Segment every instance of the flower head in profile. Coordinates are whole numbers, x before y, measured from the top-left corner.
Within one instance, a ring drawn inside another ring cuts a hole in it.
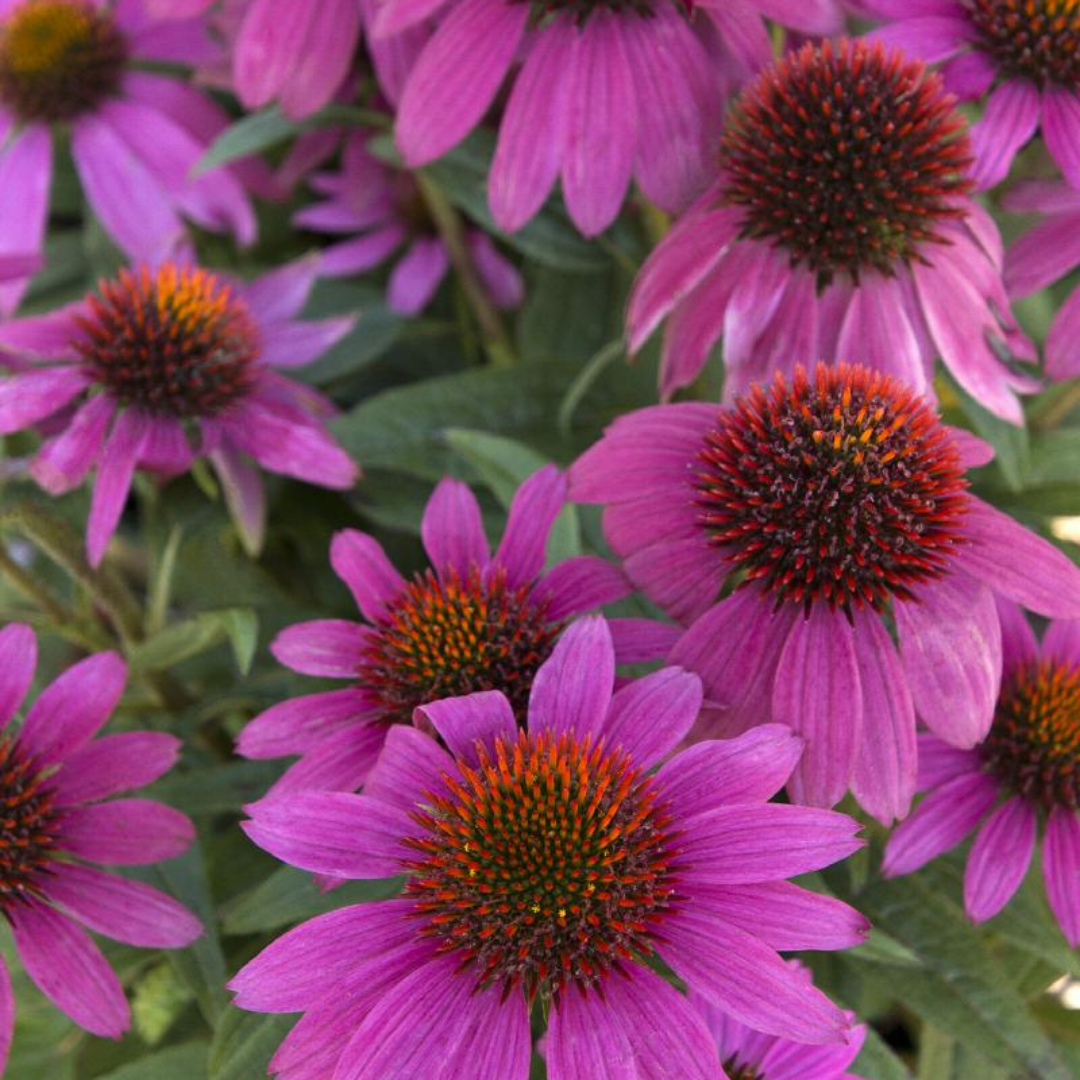
[[[658,955],[690,988],[754,1029],[814,1043],[844,1043],[848,1018],[779,958],[776,949],[844,948],[861,940],[867,925],[853,909],[784,880],[843,858],[860,846],[854,820],[831,811],[765,802],[783,783],[799,752],[799,739],[776,725],[674,754],[702,703],[698,679],[669,667],[614,691],[615,655],[605,621],[590,616],[569,627],[534,678],[524,729],[503,693],[489,691],[427,704],[420,711],[440,739],[403,725],[392,728],[363,794],[303,791],[253,805],[247,831],[255,842],[286,862],[338,878],[406,877],[400,898],[342,908],[301,925],[264,950],[231,983],[242,1009],[305,1013],[270,1063],[279,1080],[332,1075],[339,1080],[396,1080],[442,1073],[468,1080],[525,1080],[529,1073],[531,1007],[547,1017],[546,1054],[550,1080],[603,1076],[609,1061],[632,1063],[632,1075],[723,1080],[716,1048],[701,1014],[645,961]]]
[[[1027,296],[1051,284],[1080,265],[1080,191],[1059,181],[1027,181],[1014,185],[1001,202],[1007,209],[1018,212],[1043,214],[1045,218],[1015,241],[1007,251],[1005,263],[1005,282],[1011,296],[1015,298]],[[1080,376],[1080,288],[1076,288],[1058,308],[1046,337],[1044,355],[1044,370],[1051,379],[1062,380]]]
[[[991,729],[983,742],[970,749],[956,749],[929,734],[920,736],[919,789],[927,793],[908,820],[895,830],[888,842],[883,870],[887,877],[910,873],[976,833],[964,874],[964,905],[969,917],[979,923],[997,914],[1012,898],[1029,869],[1039,832],[1043,833],[1042,870],[1051,909],[1071,947],[1080,946],[1080,620],[1052,620],[1040,644],[1018,608],[1003,603],[1005,669]]]
[[[947,87],[962,100],[985,100],[984,112],[972,130],[973,178],[980,189],[993,186],[1005,178],[1017,152],[1040,130],[1047,150],[1071,185],[1080,187],[1080,15],[1080,6],[1073,0],[935,0],[915,6],[906,0],[864,0],[864,6],[874,15],[890,20],[870,36],[898,45],[929,62],[942,62],[941,70]]]
[[[325,199],[301,210],[293,218],[295,224],[315,231],[355,235],[325,247],[320,272],[328,276],[352,275],[371,269],[404,247],[404,251],[389,276],[388,303],[391,309],[405,316],[415,315],[429,303],[448,271],[450,263],[447,247],[440,237],[413,175],[374,159],[365,146],[372,133],[360,129],[352,132],[345,138],[340,172],[314,174],[309,182]],[[465,235],[478,277],[497,307],[510,308],[521,305],[524,286],[518,271],[495,247],[488,235],[478,228],[467,226]]]
[[[986,443],[941,424],[929,402],[891,377],[855,365],[821,366],[753,388],[727,407],[696,403],[657,406],[622,416],[570,470],[572,499],[604,504],[604,533],[632,582],[687,628],[668,658],[702,676],[709,708],[697,734],[730,736],[770,720],[788,724],[808,741],[788,790],[798,801],[831,806],[850,788],[866,810],[886,823],[907,814],[916,779],[915,715],[948,744],[970,749],[989,731],[1002,670],[1001,628],[994,595],[1005,596],[1044,616],[1080,618],[1080,570],[1060,551],[969,492],[965,469],[990,460]]]
[[[295,318],[314,283],[315,261],[304,259],[246,284],[194,266],[168,260],[156,269],[123,270],[84,301],[46,316],[12,320],[0,328],[0,346],[16,370],[0,382],[0,433],[16,432],[48,419],[52,431],[31,464],[31,474],[52,495],[73,489],[97,466],[87,534],[89,561],[97,565],[119,520],[136,468],[168,478],[186,471],[197,455],[207,455],[221,480],[230,509],[249,548],[260,546],[265,510],[262,482],[255,465],[330,488],[348,488],[357,478],[356,466],[325,430],[322,421],[331,408],[319,394],[284,377],[279,371],[309,363],[343,336],[353,323],[348,317],[306,323]]]
[[[33,680],[37,657],[35,633],[26,625],[10,624],[0,631],[0,792],[4,813],[0,823],[0,913],[11,931],[16,954],[40,991],[77,1024],[96,1035],[117,1038],[129,1027],[129,1007],[117,975],[83,927],[114,940],[151,948],[178,948],[188,944],[202,933],[198,920],[175,900],[144,884],[106,872],[90,864],[143,865],[178,856],[190,845],[194,832],[191,822],[172,808],[146,799],[108,797],[149,784],[173,766],[180,745],[177,739],[164,733],[128,732],[95,738],[123,694],[126,666],[115,653],[100,653],[75,664],[42,690],[18,727],[12,722]],[[0,961],[0,1072],[7,1060],[15,1016],[15,1002],[7,969]]]
[[[206,95],[165,74],[143,69],[143,64],[198,64],[216,53],[201,18],[162,22],[149,17],[141,0],[112,5],[82,0],[21,0],[4,5],[0,18],[0,164],[5,180],[0,198],[0,254],[42,252],[53,169],[53,128],[60,126],[69,133],[71,155],[90,208],[119,247],[132,258],[156,261],[171,252],[183,238],[185,219],[207,229],[231,232],[240,243],[252,243],[257,229],[254,214],[241,183],[266,181],[254,166],[221,168],[196,177],[192,171],[212,140],[227,126],[228,118]],[[10,314],[22,296],[26,279],[0,286],[0,310]]]
[[[281,632],[271,647],[279,661],[304,674],[348,679],[349,688],[304,696],[275,705],[248,724],[237,742],[241,755],[264,759],[299,753],[300,759],[279,781],[274,791],[316,787],[354,789],[364,781],[392,724],[412,724],[415,708],[438,698],[501,689],[522,723],[534,675],[549,654],[569,618],[625,596],[630,587],[617,567],[591,555],[572,558],[544,571],[548,535],[565,501],[566,478],[549,465],[524,482],[516,494],[501,543],[493,554],[488,547],[478,503],[467,485],[447,477],[437,486],[424,511],[420,534],[432,566],[408,580],[396,570],[375,538],[349,529],[333,538],[331,564],[353,594],[365,622],[321,620],[299,624]],[[638,620],[621,620],[617,626],[632,633]]]
[[[1012,320],[1001,274],[1002,242],[990,217],[968,195],[969,138],[939,78],[897,52],[847,39],[838,44],[807,45],[760,74],[735,101],[721,142],[720,169],[713,185],[654,250],[636,279],[626,322],[631,349],[637,350],[665,318],[661,368],[661,391],[666,395],[694,380],[721,337],[727,398],[796,365],[835,355],[878,368],[921,390],[929,388],[937,355],[967,392],[993,413],[1018,424],[1023,417],[1016,393],[1038,385],[998,355],[1034,360],[1034,348]]]
[[[396,124],[396,139],[409,167],[425,164],[456,146],[487,114],[506,80],[512,80],[487,188],[495,222],[508,232],[520,228],[538,212],[558,178],[571,219],[586,236],[598,234],[615,220],[632,177],[651,200],[667,210],[681,209],[705,183],[727,87],[769,61],[771,50],[762,12],[806,32],[832,33],[842,21],[832,0],[730,0],[722,4],[687,5],[673,0],[635,0],[626,4],[601,0],[507,3],[502,0],[386,0],[377,5],[372,25],[373,38],[398,33],[433,15],[438,25],[406,80]]]

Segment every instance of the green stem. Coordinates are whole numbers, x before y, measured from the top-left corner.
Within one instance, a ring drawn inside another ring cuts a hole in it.
[[[488,358],[492,366],[506,368],[515,366],[517,362],[516,350],[499,314],[486,292],[468,248],[464,225],[460,216],[438,186],[420,172],[416,177],[421,194],[439,235],[446,247],[451,262],[461,283],[466,299],[479,327]]]
[[[1061,391],[1032,412],[1030,416],[1030,426],[1035,431],[1047,431],[1057,428],[1080,403],[1080,378],[1063,387]]]

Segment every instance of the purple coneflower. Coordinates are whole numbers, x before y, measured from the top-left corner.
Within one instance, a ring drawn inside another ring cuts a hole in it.
[[[265,949],[232,980],[239,1007],[266,1012],[305,1012],[270,1064],[280,1080],[395,1080],[441,1074],[468,1080],[524,1080],[529,1074],[531,1005],[547,1016],[546,1056],[551,1080],[610,1075],[609,1062],[623,1062],[625,1075],[723,1080],[716,1047],[700,1014],[645,961],[657,954],[701,996],[756,1029],[812,1043],[843,1043],[848,1018],[779,958],[776,949],[844,948],[862,940],[867,924],[853,909],[784,880],[843,858],[860,846],[853,819],[830,811],[765,802],[783,783],[799,752],[799,739],[776,725],[672,755],[693,723],[702,699],[697,677],[668,667],[613,692],[615,659],[610,633],[601,617],[589,617],[570,626],[534,679],[524,731],[509,700],[496,690],[435,702],[419,710],[440,741],[406,725],[394,726],[363,793],[298,792],[255,804],[247,830],[255,842],[286,862],[336,877],[379,878],[402,874],[407,878],[399,899],[347,907],[301,925]]]
[[[201,20],[159,21],[149,18],[140,0],[111,4],[89,0],[8,0],[0,6],[0,170],[4,178],[0,203],[0,252],[41,252],[48,214],[53,167],[53,126],[62,125],[68,129],[75,167],[92,210],[121,249],[133,258],[155,261],[170,253],[184,237],[184,217],[209,230],[229,231],[244,245],[255,239],[256,221],[235,169],[222,168],[194,178],[193,169],[214,137],[228,125],[228,118],[207,96],[174,78],[137,67],[143,63],[202,63],[216,52]],[[0,286],[0,309],[9,314],[20,300],[26,281]]]
[[[296,213],[294,223],[311,230],[333,233],[361,234],[332,244],[324,250],[320,272],[329,276],[351,275],[368,270],[402,248],[406,249],[389,276],[388,303],[391,309],[405,316],[415,315],[429,303],[449,269],[449,255],[424,202],[416,180],[405,170],[397,170],[373,157],[365,147],[371,133],[355,129],[344,140],[340,173],[316,173],[310,181],[312,187],[327,198]],[[488,235],[481,230],[468,225],[465,234],[478,276],[495,304],[503,308],[516,308],[523,299],[524,285],[516,268],[498,252]]]
[[[870,35],[902,47],[929,62],[943,61],[942,74],[949,89],[964,101],[987,96],[983,115],[971,130],[975,161],[971,176],[982,189],[1004,180],[1016,154],[1040,129],[1049,153],[1070,183],[1080,188],[1080,6],[1073,0],[918,0],[864,0],[864,7],[893,21]]]
[[[762,721],[786,722],[808,741],[788,791],[799,801],[832,806],[850,786],[865,809],[884,822],[905,816],[916,781],[915,714],[938,736],[955,747],[973,747],[989,730],[1001,675],[1001,628],[993,597],[998,593],[1051,617],[1080,617],[1080,571],[1062,552],[968,492],[964,469],[990,460],[986,443],[940,424],[929,402],[886,375],[861,367],[819,365],[812,379],[799,367],[790,383],[779,373],[769,387],[756,386],[729,407],[695,403],[651,407],[620,417],[571,469],[571,498],[605,505],[604,532],[632,582],[688,629],[668,657],[702,676],[709,708],[699,734],[735,735]],[[895,626],[899,652],[887,626]],[[740,585],[721,600],[723,588]]]
[[[1061,182],[1030,181],[1013,186],[1002,202],[1009,211],[1043,213],[1047,218],[1018,239],[1007,251],[1005,263],[1005,281],[1011,297],[1026,296],[1054,282],[1080,264],[1080,191]],[[1059,306],[1047,335],[1044,352],[1044,370],[1051,379],[1060,380],[1080,376],[1080,287]]]
[[[1001,280],[1001,240],[991,218],[967,196],[968,142],[962,121],[936,75],[880,46],[843,40],[839,45],[805,46],[761,74],[736,101],[723,136],[718,180],[649,256],[635,284],[628,312],[629,345],[636,351],[665,317],[660,387],[665,396],[696,378],[716,341],[722,337],[727,399],[773,374],[832,355],[877,367],[921,390],[929,386],[938,354],[960,384],[987,409],[1015,423],[1023,420],[1015,390],[1032,390],[1037,384],[1000,359],[995,347],[1032,360],[1035,349],[1013,324]]]
[[[762,12],[812,33],[838,30],[841,18],[829,0],[719,0],[698,5],[669,0],[521,2],[498,0],[384,0],[375,7],[373,36],[397,33],[434,14],[440,22],[406,82],[396,126],[397,141],[409,166],[421,165],[452,149],[481,121],[517,61],[489,180],[489,199],[495,221],[503,230],[516,231],[537,213],[559,176],[571,219],[586,236],[599,233],[616,218],[632,176],[651,200],[668,210],[682,209],[707,177],[727,82],[768,62],[771,52]]]
[[[566,497],[566,479],[553,467],[545,467],[523,483],[514,500],[503,538],[495,554],[490,553],[476,499],[464,483],[448,478],[439,483],[425,509],[420,533],[432,567],[408,580],[398,573],[375,538],[352,529],[333,538],[331,564],[353,594],[365,622],[320,620],[289,627],[271,645],[277,660],[304,674],[348,679],[350,687],[297,698],[274,706],[248,723],[238,742],[239,753],[254,758],[302,755],[274,789],[323,788],[355,789],[362,783],[381,748],[391,724],[411,724],[416,707],[436,699],[484,690],[501,689],[523,723],[532,680],[569,618],[625,596],[630,587],[618,568],[596,557],[580,555],[544,572],[547,538]]]
[[[854,1025],[855,1015],[849,1012],[846,1016],[853,1025],[847,1044],[811,1045],[756,1031],[723,1012],[693,991],[688,996],[704,1017],[717,1046],[727,1080],[860,1080],[845,1070],[859,1054],[866,1034],[866,1025]],[[811,981],[809,971],[792,962],[792,967],[808,985]]]
[[[263,483],[251,459],[265,468],[327,487],[346,488],[355,483],[357,467],[325,430],[322,420],[331,407],[320,395],[278,373],[311,362],[347,332],[353,321],[346,317],[306,323],[295,319],[311,288],[318,263],[309,259],[282,267],[250,283],[232,282],[210,271],[169,261],[154,269],[123,270],[86,300],[46,316],[13,320],[0,327],[0,347],[19,368],[0,382],[0,433],[13,433],[48,419],[62,430],[48,438],[31,464],[31,474],[49,493],[60,494],[78,485],[97,464],[87,535],[89,561],[98,564],[117,525],[137,467],[165,477],[185,472],[196,455],[206,454],[220,477],[230,509],[249,548],[259,548],[265,513]]]
[[[146,785],[165,773],[176,760],[180,741],[164,733],[130,732],[93,739],[110,716],[124,689],[127,668],[115,652],[100,653],[75,664],[42,691],[16,731],[11,723],[33,680],[37,657],[35,633],[26,625],[10,624],[0,631],[0,796],[5,812],[0,824],[0,912],[11,931],[17,956],[40,991],[77,1024],[94,1034],[118,1039],[129,1026],[129,1007],[117,975],[82,926],[119,942],[153,948],[179,948],[200,936],[199,920],[175,900],[144,884],[87,865],[143,865],[178,856],[188,848],[195,833],[189,819],[164,804],[132,797],[105,801],[109,796]],[[16,1008],[7,968],[0,961],[0,1072],[7,1060]]]
[[[1020,610],[1003,603],[1001,611],[1004,630],[1004,674],[991,729],[984,742],[971,749],[955,749],[929,734],[920,736],[919,790],[929,792],[907,821],[894,832],[887,845],[884,866],[886,877],[909,873],[957,845],[978,828],[967,862],[964,880],[964,906],[970,918],[979,923],[997,914],[1011,899],[1028,871],[1039,831],[1044,833],[1042,868],[1051,909],[1071,947],[1080,944],[1080,621],[1052,621],[1040,646]]]

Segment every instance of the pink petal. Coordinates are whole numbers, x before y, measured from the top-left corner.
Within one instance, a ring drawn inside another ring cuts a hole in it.
[[[1033,83],[1020,79],[1007,79],[989,95],[981,118],[971,129],[972,152],[976,161],[969,172],[978,190],[992,187],[1004,179],[1016,154],[1034,135],[1039,124],[1040,104],[1040,92]]]
[[[31,370],[9,376],[0,381],[0,435],[18,432],[59,411],[87,386],[88,378],[80,368],[74,365],[40,370]]]
[[[403,316],[416,316],[432,298],[449,269],[449,256],[445,245],[439,237],[429,237],[414,240],[404,255],[394,267],[389,281],[387,298],[390,309]]]
[[[24,700],[32,682],[37,662],[37,644],[35,632],[26,624],[11,623],[0,630],[0,728],[8,723]]]
[[[974,922],[981,922],[997,914],[1013,896],[1027,872],[1035,846],[1037,815],[1033,805],[1018,797],[1013,797],[994,810],[980,830],[971,849],[964,876],[964,903],[967,914]]]
[[[1075,91],[1051,86],[1044,91],[1042,98],[1042,135],[1050,154],[1071,186],[1080,189],[1080,100]]]
[[[87,556],[92,566],[97,567],[103,558],[109,542],[118,524],[129,493],[134,470],[147,439],[152,419],[138,409],[128,408],[120,412],[104,447],[99,463],[97,478],[94,485],[87,528]]]
[[[331,546],[331,563],[335,572],[349,588],[360,610],[366,619],[372,622],[381,620],[406,587],[406,582],[390,561],[381,545],[369,535],[347,528],[335,534]]]
[[[145,799],[125,798],[69,809],[65,814],[63,831],[57,842],[63,849],[89,861],[112,865],[144,865],[177,857],[189,848],[195,835],[192,823],[185,815],[166,805]]]
[[[369,721],[373,707],[357,689],[323,692],[290,699],[274,705],[248,722],[238,738],[236,748],[242,756],[254,759],[264,759],[305,753],[336,732],[348,727],[365,725]]]
[[[620,747],[642,768],[649,769],[668,755],[683,741],[698,715],[702,700],[701,680],[695,675],[676,667],[666,667],[631,682],[617,691],[611,699],[604,725],[605,744],[610,747]]]
[[[46,230],[53,168],[52,137],[48,126],[44,124],[30,124],[13,137],[6,131],[3,137],[3,149],[0,153],[0,187],[5,197],[5,212],[0,228],[0,248],[7,254],[36,253],[42,251]],[[27,280],[16,281],[0,284],[0,314],[10,315],[18,305],[26,289]]]
[[[513,742],[518,730],[513,711],[505,695],[499,691],[481,691],[472,694],[435,701],[419,707],[417,711],[432,724],[452,755],[475,767],[478,761],[478,744],[483,744],[490,753],[496,740],[501,737],[504,743]]]
[[[7,964],[0,958],[0,1076],[6,1068],[12,1039],[16,1012],[16,1003]]]
[[[553,466],[545,466],[527,479],[516,492],[509,511],[505,530],[494,560],[494,565],[505,570],[508,586],[514,588],[532,581],[543,571],[546,548],[551,529],[566,500],[567,478]]]
[[[92,740],[68,755],[51,782],[55,792],[56,806],[69,806],[99,800],[122,791],[140,788],[159,778],[175,764],[181,748],[180,740],[171,735],[157,732],[123,732]]]
[[[1076,948],[1080,942],[1080,816],[1063,806],[1057,806],[1051,811],[1047,824],[1043,854],[1043,871],[1049,904],[1070,946]]]
[[[452,570],[463,579],[471,570],[486,568],[490,553],[477,500],[467,485],[447,476],[436,487],[425,508],[421,524],[421,541],[437,573],[445,580]]]
[[[245,550],[253,557],[261,551],[265,534],[266,502],[265,488],[259,471],[252,462],[226,441],[208,455],[219,479],[228,509]]]

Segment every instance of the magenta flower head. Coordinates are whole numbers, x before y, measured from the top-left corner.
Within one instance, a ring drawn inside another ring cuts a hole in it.
[[[249,549],[260,545],[265,511],[262,481],[251,459],[268,469],[327,487],[344,489],[355,483],[357,467],[329,436],[321,421],[331,407],[321,396],[278,373],[309,362],[349,331],[349,317],[304,323],[295,319],[313,284],[317,262],[306,260],[280,268],[250,283],[234,282],[208,270],[168,261],[156,269],[123,270],[86,300],[46,316],[13,320],[0,327],[0,346],[17,366],[14,374],[0,381],[0,433],[16,432],[46,420],[61,430],[47,438],[31,465],[31,474],[51,494],[61,494],[80,484],[97,465],[87,536],[87,551],[92,564],[99,563],[119,520],[136,468],[167,477],[186,471],[196,455],[207,455],[219,475],[230,508]]]
[[[501,688],[523,723],[532,680],[569,618],[625,596],[630,588],[619,569],[591,555],[572,558],[544,572],[547,538],[566,497],[566,478],[549,465],[524,482],[514,498],[503,540],[493,555],[489,549],[476,499],[465,484],[447,477],[436,488],[424,512],[420,533],[432,568],[409,579],[400,576],[375,538],[351,529],[338,533],[331,546],[331,564],[352,592],[365,622],[322,620],[298,624],[279,633],[271,648],[278,660],[299,673],[350,680],[349,688],[296,698],[271,707],[244,727],[237,750],[250,759],[302,755],[278,782],[275,791],[309,788],[356,789],[367,775],[392,724],[412,724],[415,708],[435,699]]]
[[[1013,243],[1007,252],[1005,264],[1005,281],[1011,297],[1023,297],[1042,289],[1080,265],[1080,191],[1061,182],[1030,181],[1014,185],[1002,201],[1007,209],[1019,212],[1044,214],[1045,218]],[[1044,370],[1051,379],[1062,380],[1080,376],[1080,289],[1075,289],[1057,310],[1046,339],[1044,353]]]
[[[252,179],[243,169],[223,168],[193,178],[193,169],[214,137],[227,126],[228,118],[207,96],[172,77],[140,69],[144,65],[205,62],[216,51],[200,19],[161,22],[148,17],[141,0],[110,4],[88,0],[9,0],[0,6],[0,127],[3,133],[0,167],[5,178],[0,206],[0,252],[41,252],[47,219],[53,166],[53,125],[62,125],[69,131],[72,157],[89,205],[118,246],[132,258],[156,261],[174,249],[184,234],[183,218],[210,230],[231,232],[241,244],[253,242],[256,230],[254,214],[239,179]],[[18,305],[26,280],[0,286],[0,310],[8,314]]]
[[[971,176],[982,189],[1004,180],[1016,154],[1040,129],[1048,152],[1071,184],[1080,188],[1080,29],[1080,7],[1072,0],[920,0],[864,0],[863,6],[873,14],[891,21],[870,36],[900,46],[929,62],[943,61],[942,72],[947,87],[963,101],[986,97],[984,113],[972,130],[972,148],[976,157]]]
[[[1070,946],[1080,945],[1080,621],[1053,620],[1040,646],[1023,614],[1012,605],[1001,605],[1005,653],[1004,674],[990,732],[982,743],[971,749],[956,749],[929,734],[920,736],[919,789],[928,793],[913,813],[890,837],[883,862],[886,877],[909,873],[956,846],[977,829],[964,876],[964,905],[970,919],[979,923],[997,914],[1011,899],[1028,871],[1039,831],[1044,834],[1042,867],[1049,904]]]
[[[127,668],[115,652],[100,653],[75,664],[42,691],[16,731],[11,723],[32,682],[37,656],[35,633],[26,625],[10,624],[0,631],[0,796],[5,810],[0,825],[0,912],[10,928],[18,957],[40,991],[77,1024],[95,1034],[117,1039],[129,1026],[129,1008],[118,978],[82,926],[119,942],[153,948],[179,948],[201,935],[200,922],[176,901],[148,886],[86,864],[143,865],[178,856],[189,847],[195,832],[187,817],[162,804],[139,798],[105,799],[156,780],[174,764],[180,743],[163,733],[129,732],[93,739],[110,716],[124,688]],[[16,1004],[7,970],[0,961],[0,1072],[8,1058]]]
[[[572,499],[604,504],[604,533],[632,582],[688,628],[668,658],[702,676],[708,707],[697,734],[730,736],[769,720],[788,724],[808,741],[788,791],[799,802],[832,806],[850,786],[865,810],[887,823],[906,814],[916,779],[915,715],[949,745],[971,748],[984,737],[991,723],[1002,670],[1001,626],[993,598],[999,593],[1045,616],[1080,618],[1080,570],[1057,549],[968,492],[964,468],[987,462],[990,449],[977,438],[941,425],[929,402],[886,375],[861,367],[819,365],[811,378],[800,367],[791,382],[779,373],[769,387],[757,386],[729,407],[695,403],[651,407],[619,418],[570,470]]]
[[[315,174],[309,183],[326,199],[299,211],[293,218],[295,224],[316,231],[341,234],[359,234],[329,245],[324,251],[320,272],[328,276],[354,275],[376,266],[402,247],[405,251],[391,272],[388,288],[389,308],[405,316],[417,315],[430,301],[449,270],[448,250],[438,233],[413,176],[405,170],[397,170],[373,157],[365,147],[372,133],[362,130],[353,131],[344,141],[341,172]],[[466,238],[478,276],[496,305],[505,309],[520,306],[525,288],[517,269],[496,249],[489,236],[478,228],[467,226]]]
[[[686,984],[742,1022],[764,1031],[814,1043],[843,1043],[848,1018],[779,958],[776,949],[843,948],[861,941],[867,927],[860,914],[838,901],[805,891],[784,879],[842,859],[860,846],[855,821],[835,812],[765,802],[783,783],[799,753],[799,740],[782,727],[764,727],[735,740],[701,744],[669,758],[695,720],[702,698],[698,679],[669,667],[613,691],[615,655],[607,624],[595,615],[570,626],[534,679],[523,730],[508,699],[496,690],[427,704],[419,712],[439,740],[405,725],[393,727],[363,793],[300,792],[256,803],[246,829],[255,842],[286,862],[339,878],[406,877],[400,898],[346,907],[301,925],[265,949],[232,980],[239,1007],[266,1012],[305,1012],[270,1064],[280,1080],[332,1075],[338,1080],[394,1080],[442,1074],[469,1080],[524,1080],[529,1074],[531,1005],[548,1018],[545,1054],[551,1080],[609,1075],[608,1062],[626,1063],[626,1075],[724,1080],[715,1045],[699,1012],[645,961],[657,953]]]
[[[725,1013],[695,992],[687,995],[704,1017],[717,1046],[727,1080],[860,1080],[845,1070],[859,1054],[866,1035],[866,1025],[854,1025],[855,1015],[847,1012],[848,1019],[853,1025],[846,1044],[811,1045],[756,1031]],[[810,972],[793,961],[790,966],[807,985],[811,982]]]
[[[405,84],[396,126],[397,142],[410,168],[427,163],[453,148],[483,119],[517,61],[489,180],[489,202],[497,225],[512,232],[536,215],[559,176],[570,218],[585,235],[597,235],[615,219],[633,177],[651,200],[668,210],[681,209],[704,183],[720,123],[725,81],[769,62],[770,44],[760,13],[765,12],[811,32],[833,32],[840,21],[834,5],[826,0],[741,0],[698,6],[663,0],[621,5],[592,2],[507,3],[502,0],[385,0],[375,7],[373,37],[396,34],[435,14],[440,22]]]
[[[717,339],[722,337],[727,399],[779,371],[834,355],[878,368],[921,390],[930,388],[934,358],[939,355],[959,383],[986,408],[1012,422],[1023,421],[1015,390],[1032,390],[1037,384],[1000,359],[994,347],[1034,360],[1034,347],[1012,322],[1001,274],[1002,249],[996,225],[967,195],[968,142],[962,120],[937,76],[899,54],[857,41],[805,46],[761,74],[735,102],[722,140],[719,178],[652,253],[638,276],[630,300],[627,322],[630,346],[637,351],[665,317],[660,386],[665,397],[697,377]]]

